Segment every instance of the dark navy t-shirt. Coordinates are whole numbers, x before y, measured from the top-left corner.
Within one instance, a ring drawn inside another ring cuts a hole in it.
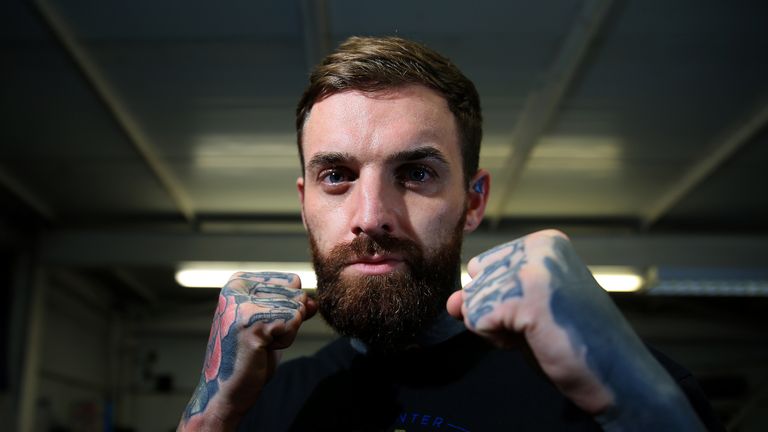
[[[473,431],[601,431],[599,424],[561,395],[540,369],[526,350],[497,349],[476,335],[466,331],[440,344],[387,355],[365,355],[355,350],[348,339],[340,338],[312,356],[289,361],[279,367],[275,376],[265,387],[258,402],[249,412],[240,427],[240,431]],[[690,374],[684,369],[660,355],[654,353],[683,390],[709,430],[724,430],[714,416],[708,403]]]

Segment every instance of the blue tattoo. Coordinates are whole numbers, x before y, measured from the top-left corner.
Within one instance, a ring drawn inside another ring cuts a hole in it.
[[[246,272],[242,273],[239,277],[245,279],[252,278],[259,279],[264,282],[269,282],[273,280],[284,281],[290,283],[294,281],[295,275],[287,273],[279,272],[265,271],[267,272]]]
[[[245,329],[257,323],[270,323],[281,320],[286,322],[289,321],[295,317],[295,314],[290,312],[276,312],[270,311],[268,312],[256,313],[251,316],[248,321],[244,326]]]
[[[280,286],[275,285],[264,282],[249,282],[248,293],[253,295],[258,294],[274,294],[292,298],[301,295],[302,291],[295,289],[291,289]]]
[[[608,431],[615,427],[623,431],[642,431],[653,430],[659,432],[701,430],[698,420],[686,406],[687,402],[675,385],[658,364],[648,366],[648,361],[655,362],[647,353],[641,343],[632,343],[636,339],[632,330],[615,307],[607,294],[599,287],[586,267],[571,249],[566,239],[556,238],[554,247],[558,259],[545,258],[544,263],[551,276],[551,294],[550,306],[555,322],[566,331],[574,352],[585,353],[588,367],[614,396],[614,406],[599,418]],[[670,392],[661,397],[657,392],[649,391],[661,387]],[[672,399],[665,397],[672,395]]]
[[[245,279],[239,277],[229,281],[222,290],[206,352],[206,359],[203,373],[191,399],[184,412],[184,419],[188,420],[192,416],[205,410],[209,402],[219,390],[219,380],[223,382],[230,378],[234,371],[237,358],[239,327],[242,323],[240,305],[251,304],[266,308],[267,312],[258,312],[249,316],[242,328],[247,328],[257,323],[269,323],[277,321],[287,322],[295,318],[301,304],[293,298],[302,292],[271,284]],[[272,273],[283,280],[292,281],[294,277],[283,273]],[[231,319],[228,329],[219,327],[228,315]],[[271,274],[253,273],[266,280],[272,278]],[[278,297],[257,297],[259,293],[269,294]],[[244,293],[243,288],[247,288],[248,292]]]
[[[241,294],[236,294],[229,297],[233,298],[238,305],[245,303],[254,304],[267,307],[278,308],[280,307],[289,309],[298,310],[300,305],[297,301],[286,299],[260,298]]]
[[[485,266],[482,271],[464,290],[468,297],[467,304],[471,305],[470,312],[468,316],[471,326],[475,327],[480,319],[492,312],[496,305],[512,298],[523,297],[522,284],[519,277],[520,268],[528,262],[523,241],[514,241],[514,242],[497,247],[478,256],[478,262],[481,262],[489,256],[497,253],[504,248],[512,248],[506,253],[501,258]],[[479,304],[471,303],[478,298]]]
[[[231,330],[221,341],[221,351],[222,351],[220,363],[219,378],[223,381],[227,380],[234,371],[234,366],[237,355],[238,341],[237,336],[237,332]]]
[[[218,381],[214,380],[206,382],[204,377],[202,375],[190,401],[186,407],[183,415],[185,419],[189,419],[193,415],[197,414],[204,411],[211,399],[218,391]]]

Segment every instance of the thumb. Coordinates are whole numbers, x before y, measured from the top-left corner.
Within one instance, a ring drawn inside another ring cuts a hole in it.
[[[302,319],[302,321],[306,321],[314,316],[318,310],[319,306],[316,299],[309,295],[304,303],[305,310],[305,314]]]
[[[463,317],[462,311],[463,299],[463,290],[458,290],[451,295],[448,299],[446,305],[448,313],[453,317],[462,321]]]

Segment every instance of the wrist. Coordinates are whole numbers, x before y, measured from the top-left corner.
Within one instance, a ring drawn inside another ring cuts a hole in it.
[[[237,427],[244,416],[244,412],[237,410],[231,405],[223,403],[217,403],[217,401],[212,401],[203,411],[192,415],[188,417],[185,415],[177,428],[177,432],[184,431],[234,431]]]
[[[632,397],[621,397],[617,399],[615,404],[610,406],[598,413],[594,417],[604,430],[609,432],[654,430],[659,431],[703,431],[704,428],[686,397],[673,381],[666,382],[662,384],[650,385],[642,392],[633,392]]]

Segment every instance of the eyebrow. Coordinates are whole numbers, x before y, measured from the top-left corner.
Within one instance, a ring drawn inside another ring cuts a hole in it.
[[[447,159],[439,149],[431,146],[424,146],[413,149],[397,152],[387,158],[388,162],[405,162],[423,160],[435,160],[440,162],[443,164],[448,165]]]
[[[421,160],[435,160],[445,165],[448,165],[447,159],[439,149],[431,146],[424,146],[413,149],[397,152],[387,157],[387,162],[409,162]],[[315,170],[324,167],[340,165],[358,160],[349,153],[335,152],[319,152],[310,159],[307,164],[307,170]]]
[[[313,170],[322,167],[339,165],[356,159],[349,153],[335,152],[321,152],[314,155],[307,163],[307,170]]]

